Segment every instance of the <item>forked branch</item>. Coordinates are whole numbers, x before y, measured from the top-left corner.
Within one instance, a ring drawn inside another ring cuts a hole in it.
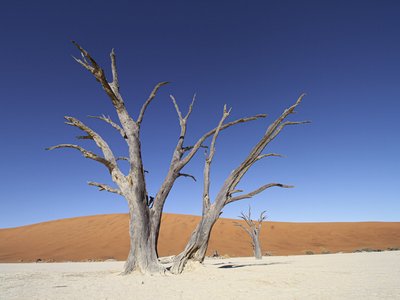
[[[119,111],[123,109],[123,102],[122,98],[115,87],[115,82],[110,84],[107,80],[104,71],[87,51],[77,43],[74,41],[71,42],[78,48],[81,53],[82,59],[80,59],[73,57],[76,61],[86,69],[92,73],[97,81],[101,84],[103,88],[111,100],[115,108]],[[115,55],[112,50],[111,57],[114,57],[112,64],[113,74],[116,73],[115,60]],[[116,76],[114,79],[118,77]]]
[[[300,104],[305,94],[302,94],[297,100],[294,104],[287,109],[269,126],[264,135],[254,147],[242,163],[232,173],[229,177],[226,182],[229,187],[226,195],[230,195],[230,191],[235,190],[237,185],[245,174],[255,162],[265,157],[272,156],[280,156],[277,154],[261,154],[266,147],[282,130],[285,126],[301,124],[310,123],[310,121],[306,121],[296,122],[289,121],[283,122],[289,115],[294,113],[295,108]],[[241,200],[236,197],[229,199],[227,199],[227,203],[239,200]]]
[[[103,138],[97,133],[93,130],[77,119],[72,117],[67,116],[63,117],[67,120],[66,124],[76,127],[85,132],[90,136],[92,137],[96,144],[102,151],[105,158],[108,161],[115,166],[116,166],[116,161],[114,156],[110,148]]]
[[[188,154],[181,161],[181,165],[186,165],[192,158],[196,153],[200,147],[202,147],[205,140],[216,132],[217,128],[217,127],[205,133],[201,138],[198,139],[198,140],[192,147]],[[245,118],[238,119],[234,121],[225,124],[220,127],[219,131],[221,131],[237,124],[255,120],[266,117],[266,114],[259,114],[254,116]]]
[[[176,146],[174,151],[173,160],[174,164],[178,163],[180,160],[184,152],[187,151],[183,145],[186,133],[187,125],[188,118],[189,118],[193,109],[194,104],[196,96],[197,95],[194,95],[191,103],[188,110],[187,114],[183,117],[178,105],[174,97],[175,96],[170,95],[170,97],[173,103],[178,116],[180,127],[181,129],[179,138]],[[183,167],[181,165],[180,169]]]
[[[249,205],[249,209],[247,214],[246,215],[243,211],[239,217],[239,218],[246,222],[247,226],[247,227],[237,222],[234,222],[234,225],[240,227],[244,230],[251,236],[253,240],[252,242],[253,246],[255,246],[254,242],[258,242],[253,239],[258,239],[258,235],[261,229],[262,223],[262,222],[266,220],[267,216],[266,215],[266,211],[261,212],[259,217],[257,221],[252,220],[251,215],[251,208]]]
[[[173,103],[179,119],[181,130],[177,143],[172,156],[170,167],[168,173],[163,182],[159,191],[156,195],[154,202],[153,211],[161,211],[165,202],[166,198],[171,188],[173,183],[184,166],[190,161],[200,148],[208,148],[202,144],[206,141],[205,140],[216,132],[217,128],[212,129],[206,133],[192,146],[183,147],[186,131],[186,123],[193,109],[195,100],[195,94],[185,117],[180,110],[176,100],[172,95],[171,99]],[[228,123],[221,126],[220,131],[234,125],[263,118],[267,115],[264,114],[260,114],[252,117],[242,118]],[[188,154],[184,157],[182,156],[186,153]]]
[[[192,112],[196,97],[196,95],[195,93],[193,97],[187,113],[184,118],[183,116],[176,101],[176,100],[173,95],[170,95],[170,97],[173,103],[179,119],[181,128],[184,122],[186,124],[187,121]]]
[[[238,217],[244,220],[250,228],[260,228],[263,221],[267,218],[266,213],[266,211],[261,212],[256,224],[255,221],[252,220],[251,215],[251,206],[249,206],[249,209],[247,215],[243,212],[240,213],[242,214]]]

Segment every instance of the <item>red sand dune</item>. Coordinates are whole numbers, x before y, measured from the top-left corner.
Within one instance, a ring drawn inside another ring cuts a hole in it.
[[[35,261],[39,259],[46,261],[76,261],[113,259],[124,260],[127,256],[129,246],[128,225],[128,214],[111,214],[66,219],[7,229],[0,229],[0,262]],[[389,247],[400,248],[400,222],[317,223],[296,223],[270,222],[266,221],[263,225],[261,233],[261,240],[263,252],[268,252],[273,255],[285,255],[304,254],[307,250],[316,253],[327,252],[350,252],[361,248],[384,249]],[[252,251],[249,238],[243,230],[232,223],[238,220],[226,219],[220,219],[215,226],[210,241],[208,255],[217,250],[220,255],[237,256],[252,256]],[[183,248],[199,219],[199,216],[164,214],[162,222],[159,245],[159,256],[167,256],[177,254]]]

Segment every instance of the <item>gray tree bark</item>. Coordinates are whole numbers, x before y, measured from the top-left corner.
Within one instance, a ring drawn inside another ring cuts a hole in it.
[[[202,217],[200,222],[192,233],[190,238],[184,250],[174,258],[173,263],[171,267],[171,272],[175,274],[180,274],[184,269],[186,265],[189,260],[202,263],[204,261],[205,255],[207,250],[211,232],[213,227],[215,223],[218,219],[218,216],[214,215],[217,211],[216,209],[211,209],[206,212]]]
[[[164,273],[165,269],[158,261],[157,246],[163,207],[176,179],[180,177],[190,177],[194,179],[192,175],[180,172],[203,145],[206,139],[219,131],[240,123],[256,120],[266,116],[261,114],[251,117],[236,120],[213,129],[204,134],[193,146],[184,146],[187,122],[193,108],[195,97],[193,99],[187,114],[183,116],[175,99],[171,96],[172,101],[177,112],[181,129],[178,141],[174,150],[168,172],[152,203],[148,201],[141,151],[140,132],[142,122],[147,108],[156,96],[158,90],[169,82],[161,82],[156,85],[142,106],[139,114],[135,121],[129,114],[119,90],[119,83],[114,49],[110,55],[111,61],[112,81],[108,82],[104,71],[89,53],[78,44],[73,42],[80,52],[82,59],[74,58],[77,62],[90,72],[99,83],[110,99],[118,116],[120,124],[105,116],[94,117],[107,123],[117,130],[128,146],[129,157],[115,157],[110,147],[100,135],[77,119],[72,117],[65,117],[67,124],[76,127],[85,132],[85,136],[78,136],[78,139],[86,139],[93,140],[102,152],[103,157],[74,144],[60,144],[46,149],[71,148],[80,151],[84,157],[94,160],[104,165],[110,173],[111,177],[117,188],[112,187],[107,184],[89,181],[88,184],[103,190],[123,196],[127,200],[129,208],[129,217],[130,249],[123,273],[128,274],[134,271],[145,273]],[[128,175],[123,174],[116,163],[120,160],[125,160],[129,162],[130,167]]]
[[[212,228],[222,212],[222,209],[228,204],[244,199],[250,198],[271,187],[292,188],[293,186],[276,183],[272,183],[266,184],[251,192],[234,196],[234,194],[244,192],[241,190],[237,190],[236,187],[247,172],[256,162],[264,158],[282,155],[274,153],[262,154],[262,152],[266,147],[286,126],[308,123],[310,121],[294,122],[285,120],[289,115],[293,114],[295,109],[301,102],[305,94],[302,94],[295,103],[283,112],[274,122],[270,124],[265,133],[238,167],[227,177],[212,204],[209,197],[210,179],[210,171],[211,163],[214,157],[216,140],[226,118],[229,116],[230,112],[224,106],[224,112],[216,131],[213,136],[208,157],[206,159],[204,169],[203,208],[202,217],[197,227],[193,232],[187,245],[183,251],[175,257],[171,268],[171,272],[177,274],[181,273],[184,269],[188,261],[204,262],[204,260]]]

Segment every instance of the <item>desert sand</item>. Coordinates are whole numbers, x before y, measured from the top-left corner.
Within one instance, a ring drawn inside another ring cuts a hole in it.
[[[39,260],[46,261],[80,261],[113,259],[124,260],[127,256],[129,247],[128,224],[128,216],[124,214],[112,214],[66,219],[7,229],[0,229],[0,262],[30,262]],[[260,237],[263,251],[273,255],[300,255],[310,251],[316,254],[321,253],[352,252],[358,249],[368,248],[375,249],[400,248],[400,222],[389,223],[385,222],[337,223],[295,223],[273,222],[266,221],[263,226]],[[243,230],[233,225],[234,220],[221,218],[214,227],[210,242],[208,254],[211,255],[216,249],[220,255],[235,257],[252,255],[250,239]],[[159,245],[159,256],[168,256],[177,254],[182,250],[190,235],[199,220],[199,216],[164,214],[162,222]]]
[[[400,251],[390,252],[313,255],[264,257],[260,262],[250,258],[206,259],[204,266],[197,266],[192,270],[178,276],[172,275],[145,276],[137,274],[126,276],[119,275],[124,262],[34,263],[16,263],[0,264],[0,299],[13,299],[381,299],[400,299]]]

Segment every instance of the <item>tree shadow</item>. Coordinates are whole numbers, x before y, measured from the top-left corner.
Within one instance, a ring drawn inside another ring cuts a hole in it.
[[[243,267],[260,266],[265,266],[281,264],[290,264],[287,262],[273,262],[269,263],[263,263],[245,264],[229,264],[219,263],[224,265],[217,267],[220,268],[224,269],[239,268]],[[218,265],[217,263],[216,265]]]

